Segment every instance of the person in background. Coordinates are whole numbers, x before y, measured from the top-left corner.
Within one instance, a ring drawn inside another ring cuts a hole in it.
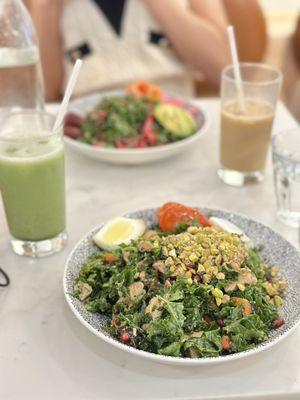
[[[282,69],[284,74],[283,87],[283,97],[286,104],[296,119],[300,122],[300,15],[299,15],[294,33],[289,39],[285,50]]]
[[[120,88],[137,79],[145,79],[160,85],[165,89],[191,97],[194,93],[195,74],[214,87],[218,87],[221,69],[230,62],[229,50],[227,40],[226,28],[230,21],[242,18],[244,22],[243,30],[247,33],[239,43],[251,53],[255,47],[253,58],[257,57],[257,47],[253,46],[257,39],[257,30],[250,29],[254,24],[245,17],[251,15],[251,10],[260,13],[259,5],[256,0],[248,0],[246,9],[244,0],[68,0],[24,0],[34,20],[39,36],[47,100],[57,100],[61,95],[68,75],[77,57],[82,58],[84,63],[74,94],[78,96],[97,91]]]

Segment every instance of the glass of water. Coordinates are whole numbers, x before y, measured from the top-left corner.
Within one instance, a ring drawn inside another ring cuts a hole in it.
[[[295,227],[300,226],[300,128],[296,128],[280,132],[273,136],[272,141],[273,166],[274,174],[274,181],[277,204],[277,215],[280,220],[288,225]]]

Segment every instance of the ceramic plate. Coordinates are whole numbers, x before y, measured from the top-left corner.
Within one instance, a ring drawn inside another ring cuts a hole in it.
[[[65,136],[65,143],[76,152],[97,160],[117,164],[129,165],[142,164],[158,161],[175,155],[194,146],[195,142],[197,142],[205,131],[207,131],[209,124],[208,115],[202,108],[195,106],[184,100],[184,107],[192,106],[196,110],[195,117],[198,129],[196,133],[185,139],[165,145],[139,149],[124,149],[102,148],[89,145]],[[71,102],[68,110],[82,115],[94,108],[94,106],[100,102],[103,97],[115,95],[124,95],[124,92],[108,92],[104,94],[95,94],[78,99]]]
[[[300,320],[300,297],[299,293],[300,283],[300,254],[292,245],[276,232],[260,223],[243,216],[234,213],[204,208],[200,208],[203,213],[228,219],[241,228],[251,239],[256,246],[262,246],[262,257],[269,263],[278,266],[280,275],[287,281],[289,286],[286,299],[282,307],[281,314],[285,320],[285,324],[281,328],[272,331],[268,340],[258,345],[253,349],[230,355],[195,359],[187,358],[181,358],[159,355],[135,349],[119,342],[105,332],[105,326],[110,320],[101,314],[87,312],[80,301],[69,294],[73,292],[74,281],[78,274],[83,263],[87,260],[88,256],[97,251],[97,247],[93,245],[91,237],[101,226],[95,228],[83,237],[73,250],[67,261],[64,274],[64,288],[66,299],[72,311],[82,324],[102,340],[122,350],[141,357],[163,363],[169,364],[192,365],[204,365],[228,362],[258,353],[271,347],[292,332],[297,326]],[[147,209],[125,215],[128,217],[144,219],[149,226],[157,222],[156,209]]]

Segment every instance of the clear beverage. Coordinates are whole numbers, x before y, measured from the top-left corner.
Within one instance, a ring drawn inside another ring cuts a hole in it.
[[[276,134],[273,138],[272,142],[273,158],[274,182],[277,205],[277,217],[283,222],[291,226],[297,227],[300,222],[300,130],[297,129],[292,130]]]
[[[66,224],[65,201],[64,156],[62,133],[60,128],[58,132],[51,132],[55,120],[52,115],[40,112],[29,112],[11,113],[3,117],[0,139],[0,188],[10,233],[13,237],[11,241],[13,249],[17,254],[37,257],[50,254],[60,250],[66,242],[65,228]]]
[[[40,62],[40,56],[37,35],[29,13],[22,0],[0,0],[0,101],[0,112],[3,113],[24,109],[43,108],[44,104],[44,99],[43,80]]]
[[[0,110],[6,112],[11,110],[15,110],[19,108],[43,108],[44,104],[44,99],[42,79],[40,66],[39,53],[37,46],[33,46],[30,48],[23,49],[5,48],[0,48]]]

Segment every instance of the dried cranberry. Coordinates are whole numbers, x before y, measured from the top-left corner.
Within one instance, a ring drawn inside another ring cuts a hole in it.
[[[217,317],[216,320],[216,322],[219,327],[224,327],[225,326],[224,322],[221,318]]]
[[[281,317],[276,318],[273,322],[273,326],[275,329],[280,328],[283,324],[284,326],[285,322],[283,318]]]
[[[124,331],[123,331],[120,337],[120,341],[123,343],[128,343],[130,340],[130,336],[128,332]]]
[[[204,319],[207,324],[210,324],[212,320],[212,318],[208,315],[204,315],[203,319]]]

